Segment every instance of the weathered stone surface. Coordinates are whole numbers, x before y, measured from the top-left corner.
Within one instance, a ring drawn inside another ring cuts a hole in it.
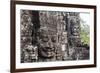
[[[49,11],[39,11],[25,10],[21,10],[21,61],[22,63],[29,62],[38,62],[55,61],[71,60],[84,59],[89,59],[89,50],[86,49],[86,47],[84,47],[81,45],[80,32],[80,19],[79,14],[81,13],[75,12],[67,12]],[[84,50],[84,51],[82,50],[83,48]],[[81,47],[81,51],[80,49]]]

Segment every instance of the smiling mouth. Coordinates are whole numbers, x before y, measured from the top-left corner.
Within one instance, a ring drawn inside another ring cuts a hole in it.
[[[40,52],[39,52],[42,57],[48,58],[52,58],[54,55],[54,48],[48,47],[40,47],[39,51],[40,49]]]

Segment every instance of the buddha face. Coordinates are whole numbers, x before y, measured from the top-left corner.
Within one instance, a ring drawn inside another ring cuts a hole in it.
[[[77,36],[79,32],[79,26],[75,25],[74,25],[72,29],[74,37],[75,36]]]
[[[39,36],[39,55],[46,58],[52,58],[53,57],[55,52],[53,51],[55,51],[56,43],[56,36],[52,35],[48,35],[47,33],[43,33],[42,33],[40,38]]]
[[[79,26],[77,22],[75,21],[77,20],[72,19],[70,22],[72,26],[71,25],[70,31],[71,29],[71,34],[75,36],[78,36],[79,34],[79,30],[80,32],[79,27]]]

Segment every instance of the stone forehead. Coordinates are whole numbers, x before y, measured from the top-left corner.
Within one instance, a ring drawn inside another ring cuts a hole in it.
[[[56,31],[51,28],[43,27],[44,28],[40,28],[39,32],[43,35],[56,35]]]

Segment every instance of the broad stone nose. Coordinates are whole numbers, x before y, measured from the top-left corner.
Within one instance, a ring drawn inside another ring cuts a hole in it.
[[[52,48],[53,46],[52,42],[49,40],[47,43],[47,47],[48,47]]]

